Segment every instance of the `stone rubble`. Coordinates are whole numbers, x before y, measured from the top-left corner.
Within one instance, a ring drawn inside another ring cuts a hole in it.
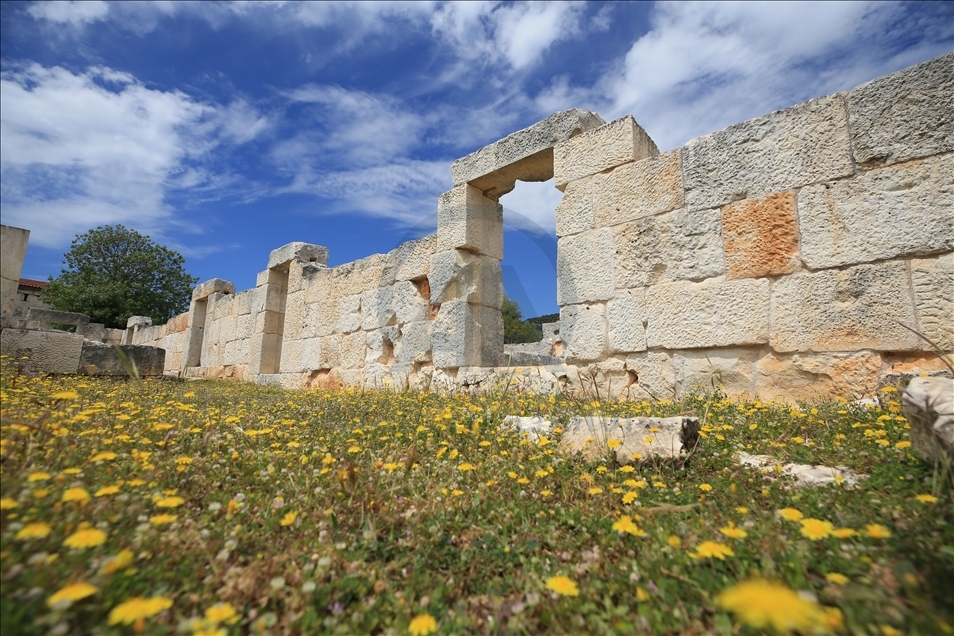
[[[913,449],[923,458],[929,461],[944,463],[950,468],[954,463],[954,379],[942,377],[918,377],[912,379],[908,385],[902,392],[902,405],[904,413],[910,425],[910,439]]]

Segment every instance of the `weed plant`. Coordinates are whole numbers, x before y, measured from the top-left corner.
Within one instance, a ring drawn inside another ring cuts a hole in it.
[[[912,454],[896,391],[884,389],[875,408],[835,401],[799,405],[737,401],[715,392],[674,401],[612,402],[499,390],[481,395],[346,390],[305,392],[218,381],[174,382],[19,376],[7,360],[2,377],[2,482],[0,486],[0,619],[4,634],[318,634],[460,634],[677,634],[782,632],[876,634],[952,632],[954,564],[951,488],[946,476]],[[685,465],[587,463],[560,451],[560,428],[575,414],[618,416],[698,415],[703,423],[702,439]],[[869,476],[856,487],[796,488],[790,478],[738,465],[732,456],[740,450],[794,462],[846,467]],[[499,425],[506,414],[546,416],[556,424],[552,435],[532,441]]]

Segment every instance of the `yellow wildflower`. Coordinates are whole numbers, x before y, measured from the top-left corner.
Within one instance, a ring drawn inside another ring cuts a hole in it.
[[[624,494],[621,501],[625,504],[630,504],[638,498],[638,491],[629,491]]]
[[[778,511],[779,516],[788,521],[796,522],[801,520],[805,516],[799,510],[792,508],[785,508]]]
[[[89,462],[110,461],[114,459],[118,456],[115,452],[107,451],[103,451],[98,453],[90,458]]]
[[[423,613],[416,616],[410,623],[408,627],[408,632],[413,636],[426,636],[436,631],[437,629],[437,623],[434,617],[427,613]]]
[[[719,532],[730,538],[735,539],[742,539],[747,536],[747,532],[735,526],[734,522],[730,522],[727,526],[720,528]]]
[[[101,488],[97,490],[94,496],[99,497],[115,494],[119,492],[121,487],[112,485]]]
[[[158,596],[153,598],[135,597],[122,603],[111,610],[108,620],[108,625],[115,625],[121,623],[127,625],[135,624],[144,626],[144,620],[173,606],[173,601],[167,597]]]
[[[681,545],[681,538],[676,535],[670,535],[667,540],[668,545],[674,549],[678,549]]]
[[[473,464],[466,462],[464,462],[458,466],[458,470],[463,471],[461,472],[475,470],[476,468]]]
[[[280,523],[281,526],[286,527],[292,525],[295,521],[297,519],[298,513],[297,511],[290,511],[284,515],[281,520]]]
[[[713,488],[710,484],[706,483],[704,483],[699,485],[699,489],[705,492],[710,492]]]
[[[15,508],[19,506],[18,502],[11,498],[7,497],[0,499],[0,510],[7,510]]]
[[[832,531],[832,535],[840,539],[844,539],[849,538],[856,535],[857,533],[854,529],[848,528],[838,528]]]
[[[61,500],[63,502],[69,502],[73,501],[82,502],[86,502],[92,498],[86,489],[81,487],[67,489],[63,494]]]
[[[864,530],[868,537],[879,539],[885,539],[890,537],[891,533],[886,527],[880,524],[868,524]]]
[[[801,519],[801,534],[811,540],[818,540],[826,538],[831,535],[834,530],[833,524],[830,522],[813,518]]]
[[[705,541],[699,545],[694,553],[690,553],[690,556],[695,559],[708,558],[717,558],[724,561],[726,556],[735,556],[731,548],[727,545],[719,542],[711,541]]]
[[[155,525],[163,525],[170,524],[174,522],[178,519],[177,515],[169,514],[160,514],[158,515],[154,515],[149,517],[149,522]]]
[[[128,549],[123,549],[115,556],[110,557],[106,559],[103,565],[103,569],[105,573],[110,575],[127,568],[134,562],[134,554]]]
[[[51,478],[51,474],[46,472],[35,472],[28,475],[27,480],[29,482],[33,482],[49,480]]]
[[[591,495],[597,495],[602,493],[603,489],[599,487],[591,487],[587,492]]]
[[[717,596],[717,603],[725,609],[734,613],[744,623],[756,629],[768,628],[773,631],[785,633],[796,631],[807,633],[813,633],[828,622],[825,613],[816,603],[803,598],[786,586],[757,579],[740,583],[725,590]]]
[[[848,577],[840,573],[834,572],[826,574],[825,578],[830,582],[840,586],[843,585],[849,581]]]
[[[545,587],[559,595],[568,596],[579,596],[579,590],[575,582],[566,576],[558,575],[559,576],[550,577],[546,582]]]
[[[172,508],[177,507],[183,504],[185,500],[180,497],[174,496],[162,498],[155,502],[158,507],[168,508]]]
[[[628,533],[638,537],[645,536],[645,532],[637,527],[630,516],[622,516],[613,524],[612,529],[620,533]]]
[[[27,524],[19,530],[16,536],[17,539],[22,539],[43,538],[49,535],[52,529],[48,524],[41,522],[37,522]]]
[[[72,390],[68,390],[66,391],[62,391],[55,393],[50,397],[55,400],[69,400],[76,399],[79,397],[77,392]]]
[[[233,624],[239,621],[239,617],[235,608],[230,603],[219,603],[206,609],[204,615],[207,621],[218,624],[224,622],[228,624]]]
[[[68,584],[49,597],[47,601],[47,606],[52,607],[57,604],[65,601],[72,602],[77,601],[97,593],[99,589],[93,585],[79,581]]]
[[[64,545],[71,548],[82,549],[99,546],[105,543],[107,536],[105,532],[92,528],[77,531],[64,540]]]
[[[919,494],[914,498],[918,501],[922,503],[935,503],[938,501],[937,497],[927,494]]]

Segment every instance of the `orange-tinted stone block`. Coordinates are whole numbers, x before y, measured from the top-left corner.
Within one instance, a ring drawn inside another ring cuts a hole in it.
[[[722,219],[727,278],[743,278],[780,275],[795,272],[798,256],[798,237],[796,221],[796,200],[794,191],[787,191],[756,199],[748,199],[725,206],[722,211]]]

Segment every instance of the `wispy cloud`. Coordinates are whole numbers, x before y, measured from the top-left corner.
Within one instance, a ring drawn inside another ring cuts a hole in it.
[[[164,201],[169,188],[203,188],[209,179],[220,178],[201,167],[201,159],[221,143],[237,143],[252,138],[268,124],[245,102],[219,107],[199,102],[178,91],[161,91],[145,87],[129,74],[98,66],[79,73],[32,64],[4,71],[0,80],[0,96],[4,105],[0,118],[0,163],[4,220],[34,229],[30,240],[47,247],[66,245],[74,235],[98,224],[122,223],[161,235],[174,210]]]

